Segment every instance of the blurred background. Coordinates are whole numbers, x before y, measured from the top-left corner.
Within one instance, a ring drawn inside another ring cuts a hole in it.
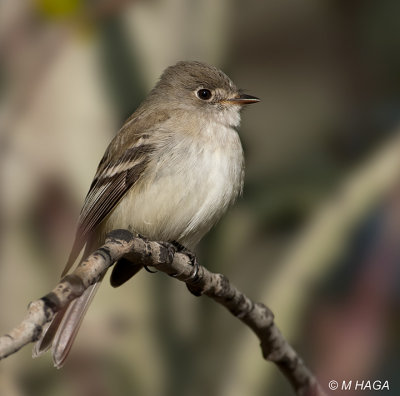
[[[57,282],[69,252],[79,211],[98,163],[109,141],[157,80],[163,69],[179,60],[199,60],[219,66],[242,88],[263,100],[244,111],[240,133],[246,155],[246,178],[244,195],[197,249],[201,264],[223,273],[252,299],[264,302],[275,312],[277,324],[327,389],[328,380],[389,380],[387,395],[400,395],[400,292],[400,57],[399,2],[395,0],[258,1],[220,0],[45,0],[25,1],[1,0],[0,7],[0,333],[4,333],[22,320],[29,302],[47,293]],[[189,395],[250,396],[294,394],[285,379],[273,364],[263,361],[256,336],[215,302],[192,296],[183,285],[161,273],[151,274],[143,271],[122,287],[114,290],[105,280],[85,320],[65,367],[56,371],[48,355],[32,361],[30,346],[0,363],[0,396],[110,395],[173,396]],[[362,393],[346,390],[345,395]]]

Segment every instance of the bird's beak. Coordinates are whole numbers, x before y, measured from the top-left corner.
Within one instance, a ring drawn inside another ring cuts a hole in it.
[[[240,105],[256,103],[260,101],[260,99],[256,97],[245,94],[240,94],[235,97],[227,100],[228,103],[236,104]]]

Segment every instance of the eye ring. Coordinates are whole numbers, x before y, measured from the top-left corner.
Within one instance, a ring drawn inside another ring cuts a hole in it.
[[[212,92],[208,89],[202,88],[197,91],[197,97],[202,100],[206,100],[204,101],[211,99],[212,95]]]

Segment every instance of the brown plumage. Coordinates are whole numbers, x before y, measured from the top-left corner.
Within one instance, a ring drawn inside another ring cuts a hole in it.
[[[115,228],[128,228],[153,240],[176,241],[188,248],[192,249],[235,200],[242,190],[244,170],[243,152],[236,129],[240,121],[239,113],[242,105],[257,102],[257,98],[242,94],[225,74],[216,68],[199,62],[179,62],[165,70],[159,81],[141,105],[125,123],[108,147],[99,165],[87,195],[79,218],[75,241],[62,276],[70,270],[84,247],[83,259],[103,243],[105,234]],[[39,355],[52,345],[54,364],[61,368],[67,356],[85,313],[100,283],[98,282],[56,316],[41,340],[35,345],[34,356]],[[140,266],[125,265],[123,258],[115,265],[111,278],[111,285],[119,286],[140,270]]]

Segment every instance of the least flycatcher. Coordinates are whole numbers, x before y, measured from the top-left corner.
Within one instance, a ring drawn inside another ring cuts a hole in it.
[[[216,68],[203,63],[182,61],[166,69],[156,85],[136,111],[130,116],[108,147],[99,165],[80,214],[75,241],[69,258],[62,275],[68,272],[84,247],[83,259],[104,243],[106,233],[117,228],[129,229],[152,240],[176,242],[191,250],[219,219],[242,191],[244,172],[244,162],[242,146],[236,129],[240,122],[240,111],[243,105],[259,102],[258,98],[243,94],[223,72]],[[38,355],[52,345],[55,367],[62,367],[90,302],[100,282],[87,289],[82,296],[75,300],[65,309],[57,314],[45,333],[35,346],[34,355]],[[118,287],[136,273],[141,267],[128,266],[121,260],[115,264],[111,277],[111,284]]]

